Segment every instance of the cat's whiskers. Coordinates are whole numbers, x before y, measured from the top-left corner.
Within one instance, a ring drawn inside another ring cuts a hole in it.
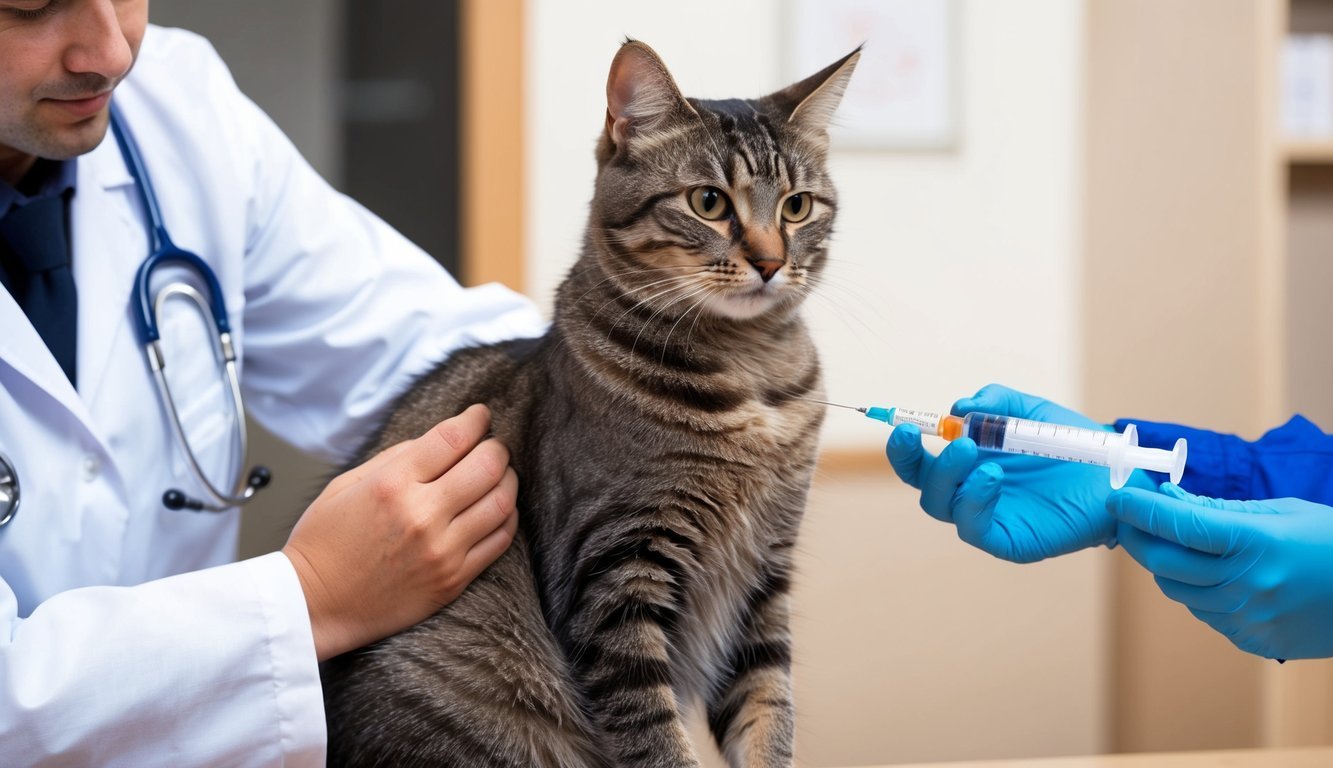
[[[669,330],[664,341],[662,359],[658,362],[665,367],[666,351],[669,347],[671,336],[679,325],[690,313],[703,306],[711,297],[715,290],[712,286],[704,285],[694,295],[704,292],[705,296],[697,301],[679,317]],[[687,352],[690,348],[690,335],[687,331],[684,347]],[[695,323],[691,323],[691,330]],[[698,315],[695,320],[697,323]]]
[[[691,274],[677,275],[651,282],[642,286],[626,289],[626,293],[631,295],[640,291],[648,290],[658,285],[675,282],[685,282],[690,280]],[[611,325],[613,330],[624,316],[653,300],[657,296],[649,296],[638,301],[619,315]],[[593,319],[598,317],[608,304],[616,302],[620,297],[615,296],[602,303],[593,314]]]
[[[620,277],[636,274],[641,274],[649,272],[657,272],[682,269],[675,265],[663,267],[649,268],[646,267],[627,269],[621,272],[609,274],[588,289],[576,299],[575,303],[581,303],[583,299],[606,283]],[[589,267],[584,270],[585,272],[596,267]]]
[[[652,289],[656,286],[674,281],[680,281],[690,278],[690,273],[684,274],[675,274],[637,286],[616,286],[618,293],[614,291],[612,297],[602,304],[594,315],[595,316],[608,304],[614,302],[623,295],[632,295],[639,292]],[[580,297],[580,301],[590,293],[594,289],[591,289]],[[624,273],[625,274],[638,274],[637,270]],[[677,270],[673,266],[671,270]]]
[[[672,285],[662,291],[638,301],[615,318],[611,325],[606,338],[609,342],[611,334],[620,323],[622,318],[641,307],[649,304],[662,296],[668,295],[675,291],[689,290],[690,285]],[[656,316],[660,309],[653,313],[649,320]],[[643,331],[641,327],[640,333]],[[605,304],[601,306],[604,308]]]
[[[830,275],[827,270],[820,274],[811,276],[811,282],[819,291],[830,290],[836,290],[846,297],[852,300],[859,310],[869,310],[881,326],[888,327],[890,323],[880,309],[880,304],[872,301],[862,292],[863,286],[843,277]]]
[[[846,329],[860,339],[869,339],[879,341],[888,342],[887,338],[883,332],[877,330],[856,313],[848,312],[847,307],[828,296],[822,294],[817,291],[810,291],[807,296],[822,302],[830,308],[832,316],[842,323]]]
[[[701,286],[686,295],[672,299],[653,313],[640,329],[631,348],[631,356],[636,349],[638,341],[645,330],[659,314],[674,306],[687,300],[707,289],[707,286]],[[662,357],[664,362],[670,335],[670,330],[667,336],[663,343],[663,353]],[[680,322],[678,317],[676,323]],[[672,327],[674,330],[674,323]]]
[[[697,313],[694,321],[692,321],[691,325],[686,334],[686,346],[689,346],[692,336],[693,331],[701,318],[705,316],[706,312],[702,312]],[[717,293],[720,290],[712,286],[707,286],[714,292],[707,296],[699,302],[702,304],[712,297],[713,294]]]

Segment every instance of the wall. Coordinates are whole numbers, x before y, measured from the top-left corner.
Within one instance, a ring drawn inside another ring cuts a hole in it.
[[[342,37],[338,0],[282,0],[281,4],[256,0],[152,0],[150,21],[161,26],[180,26],[207,36],[227,63],[240,87],[276,121],[318,171],[336,183],[340,174],[341,136],[339,89]]]
[[[851,402],[888,402],[939,408],[993,379],[1080,405],[1079,246],[1081,135],[1082,2],[1063,0],[959,2],[962,127],[958,148],[944,152],[836,151],[833,161],[842,204],[827,296],[810,304],[809,317],[824,355],[831,398]],[[1105,748],[1107,553],[1089,553],[1026,569],[999,563],[958,543],[950,529],[927,519],[880,459],[871,458],[873,472],[859,475],[832,465],[821,471],[802,541],[802,575],[797,593],[797,693],[801,722],[798,762],[813,765],[1090,753]],[[686,94],[704,97],[756,96],[784,85],[781,3],[762,0],[633,4],[602,0],[529,0],[528,32],[527,292],[546,304],[578,249],[594,172],[593,146],[603,122],[606,72],[619,42],[627,35],[646,41],[662,55]],[[830,450],[878,453],[885,434],[852,416],[831,414],[825,440]]]

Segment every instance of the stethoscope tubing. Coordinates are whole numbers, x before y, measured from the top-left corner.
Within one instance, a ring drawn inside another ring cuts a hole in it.
[[[190,470],[212,501],[187,504],[190,508],[218,511],[247,503],[262,485],[256,485],[253,470],[248,479],[239,474],[231,492],[222,491],[207,477],[187,438],[165,373],[166,359],[162,349],[157,319],[166,300],[173,296],[181,296],[193,302],[211,326],[215,357],[224,375],[237,428],[236,457],[238,463],[244,460],[248,449],[248,437],[236,356],[222,288],[213,270],[198,256],[175,246],[170,237],[148,174],[137,146],[116,105],[113,101],[110,110],[111,129],[133,179],[149,225],[150,253],[137,271],[134,286],[136,328],[177,443],[185,457]],[[200,279],[208,293],[207,299],[194,287],[182,282],[167,284],[154,298],[151,292],[152,277],[158,269],[174,264],[186,267]],[[165,497],[185,498],[179,491],[169,491]]]

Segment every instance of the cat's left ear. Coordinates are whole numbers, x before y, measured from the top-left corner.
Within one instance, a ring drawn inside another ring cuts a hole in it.
[[[607,82],[607,103],[606,132],[617,152],[622,152],[634,136],[659,130],[674,119],[697,117],[697,113],[681,94],[674,80],[657,54],[648,45],[628,39],[621,47],[613,61]]]
[[[788,122],[799,125],[813,133],[822,134],[826,132],[834,113],[842,100],[851,76],[861,55],[861,45],[855,50],[817,73],[770,95],[767,99],[788,115]]]

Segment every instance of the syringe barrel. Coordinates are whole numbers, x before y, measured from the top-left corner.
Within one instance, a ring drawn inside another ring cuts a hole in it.
[[[971,413],[963,418],[963,433],[970,438],[981,448],[1006,452],[1047,457],[1105,466],[1109,465],[1111,448],[1124,441],[1123,436],[1114,432],[1076,427],[984,413]]]

